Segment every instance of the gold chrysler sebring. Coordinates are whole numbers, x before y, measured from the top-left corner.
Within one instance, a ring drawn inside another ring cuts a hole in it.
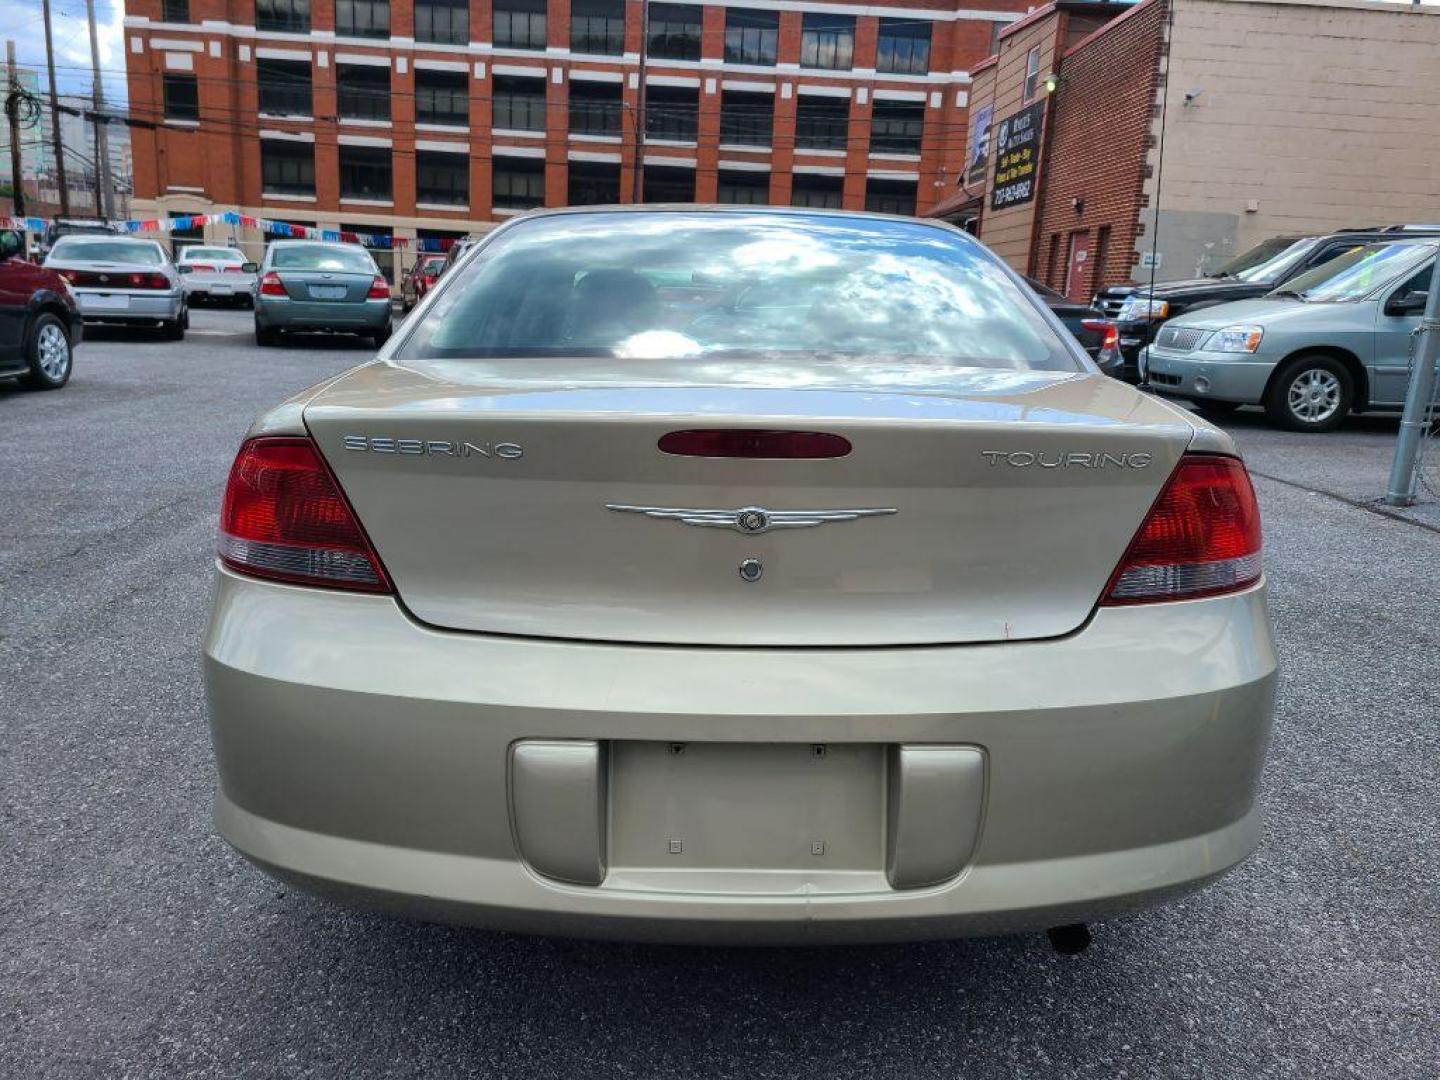
[[[204,651],[223,837],[267,872],[329,897],[425,918],[532,932],[702,942],[902,940],[1048,929],[1059,949],[1084,947],[1087,921],[1163,901],[1208,883],[1251,853],[1261,833],[1256,791],[1269,736],[1276,665],[1262,579],[1260,519],[1249,478],[1228,436],[1188,413],[1104,376],[1017,276],[974,240],[940,223],[823,211],[644,207],[540,212],[496,229],[449,272],[374,360],[302,393],[255,422],[230,471],[221,514],[218,573]]]

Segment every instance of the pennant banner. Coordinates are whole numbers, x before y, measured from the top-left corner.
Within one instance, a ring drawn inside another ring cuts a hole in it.
[[[385,234],[326,229],[255,217],[228,211],[214,214],[188,215],[164,219],[136,219],[111,223],[120,231],[127,233],[147,233],[194,229],[209,224],[224,224],[262,231],[267,234],[281,237],[355,243],[379,250],[409,249],[422,252],[447,252],[455,243],[454,239],[412,239]],[[30,217],[0,217],[0,227],[42,234],[48,225],[46,219]]]

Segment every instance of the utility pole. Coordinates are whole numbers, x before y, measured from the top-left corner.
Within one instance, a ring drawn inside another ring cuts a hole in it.
[[[1430,412],[1435,393],[1437,359],[1440,355],[1440,265],[1433,265],[1429,293],[1413,351],[1414,356],[1401,423],[1384,502],[1393,506],[1411,506],[1416,500],[1419,479],[1418,469],[1421,446],[1430,422]]]
[[[65,170],[59,105],[54,62],[50,0],[42,0],[50,103],[52,122],[52,137],[61,214],[66,216],[70,214],[69,195]]]
[[[98,54],[97,28],[95,15],[94,0],[86,0],[86,5],[93,75],[92,92],[95,117],[95,144],[97,175],[96,204],[97,214],[108,221],[113,217],[113,187],[111,183],[106,121],[103,115],[104,101]]]
[[[15,216],[22,218],[25,214],[19,115],[22,98],[15,56],[15,44],[13,40],[6,40],[6,55],[8,78],[8,87],[5,99],[5,112],[8,119],[12,176],[12,198]]]
[[[637,76],[638,84],[635,118],[635,144],[634,167],[632,175],[632,203],[641,203],[643,196],[643,162],[646,137],[646,81],[648,50],[649,16],[649,0],[641,0],[641,39],[639,51]]]

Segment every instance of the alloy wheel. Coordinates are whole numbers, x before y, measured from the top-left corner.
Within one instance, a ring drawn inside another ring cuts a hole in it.
[[[1331,418],[1339,408],[1342,394],[1340,379],[1333,372],[1320,368],[1311,368],[1300,372],[1290,383],[1287,394],[1287,403],[1292,415],[1307,424],[1320,424]]]
[[[39,367],[46,378],[53,382],[62,381],[67,374],[71,363],[69,343],[60,327],[52,322],[41,327],[37,339],[37,347]]]

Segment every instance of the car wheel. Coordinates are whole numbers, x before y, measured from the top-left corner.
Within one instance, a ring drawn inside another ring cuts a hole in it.
[[[21,385],[34,390],[51,390],[60,388],[68,381],[73,367],[71,343],[63,323],[56,316],[47,313],[39,316],[32,326],[26,345],[25,357],[29,365],[29,372],[20,379]]]
[[[1241,407],[1241,403],[1235,402],[1207,400],[1193,400],[1191,402],[1197,412],[1204,416],[1214,418],[1224,418],[1233,414]]]
[[[182,308],[180,319],[181,330],[188,330],[190,325],[189,311],[188,304]]]
[[[275,345],[278,340],[278,332],[272,328],[264,326],[257,321],[255,325],[255,341],[257,346],[265,347]]]
[[[176,341],[183,340],[186,328],[186,320],[182,319],[163,321],[161,328],[162,336],[165,340]]]
[[[1293,431],[1312,432],[1328,432],[1338,428],[1350,411],[1354,401],[1354,386],[1352,376],[1344,364],[1330,356],[1314,354],[1295,358],[1278,371],[1267,390],[1264,403],[1267,414],[1273,423]]]
[[[392,332],[392,326],[388,323],[383,329],[372,334],[372,340],[377,348],[383,346],[390,337]]]

